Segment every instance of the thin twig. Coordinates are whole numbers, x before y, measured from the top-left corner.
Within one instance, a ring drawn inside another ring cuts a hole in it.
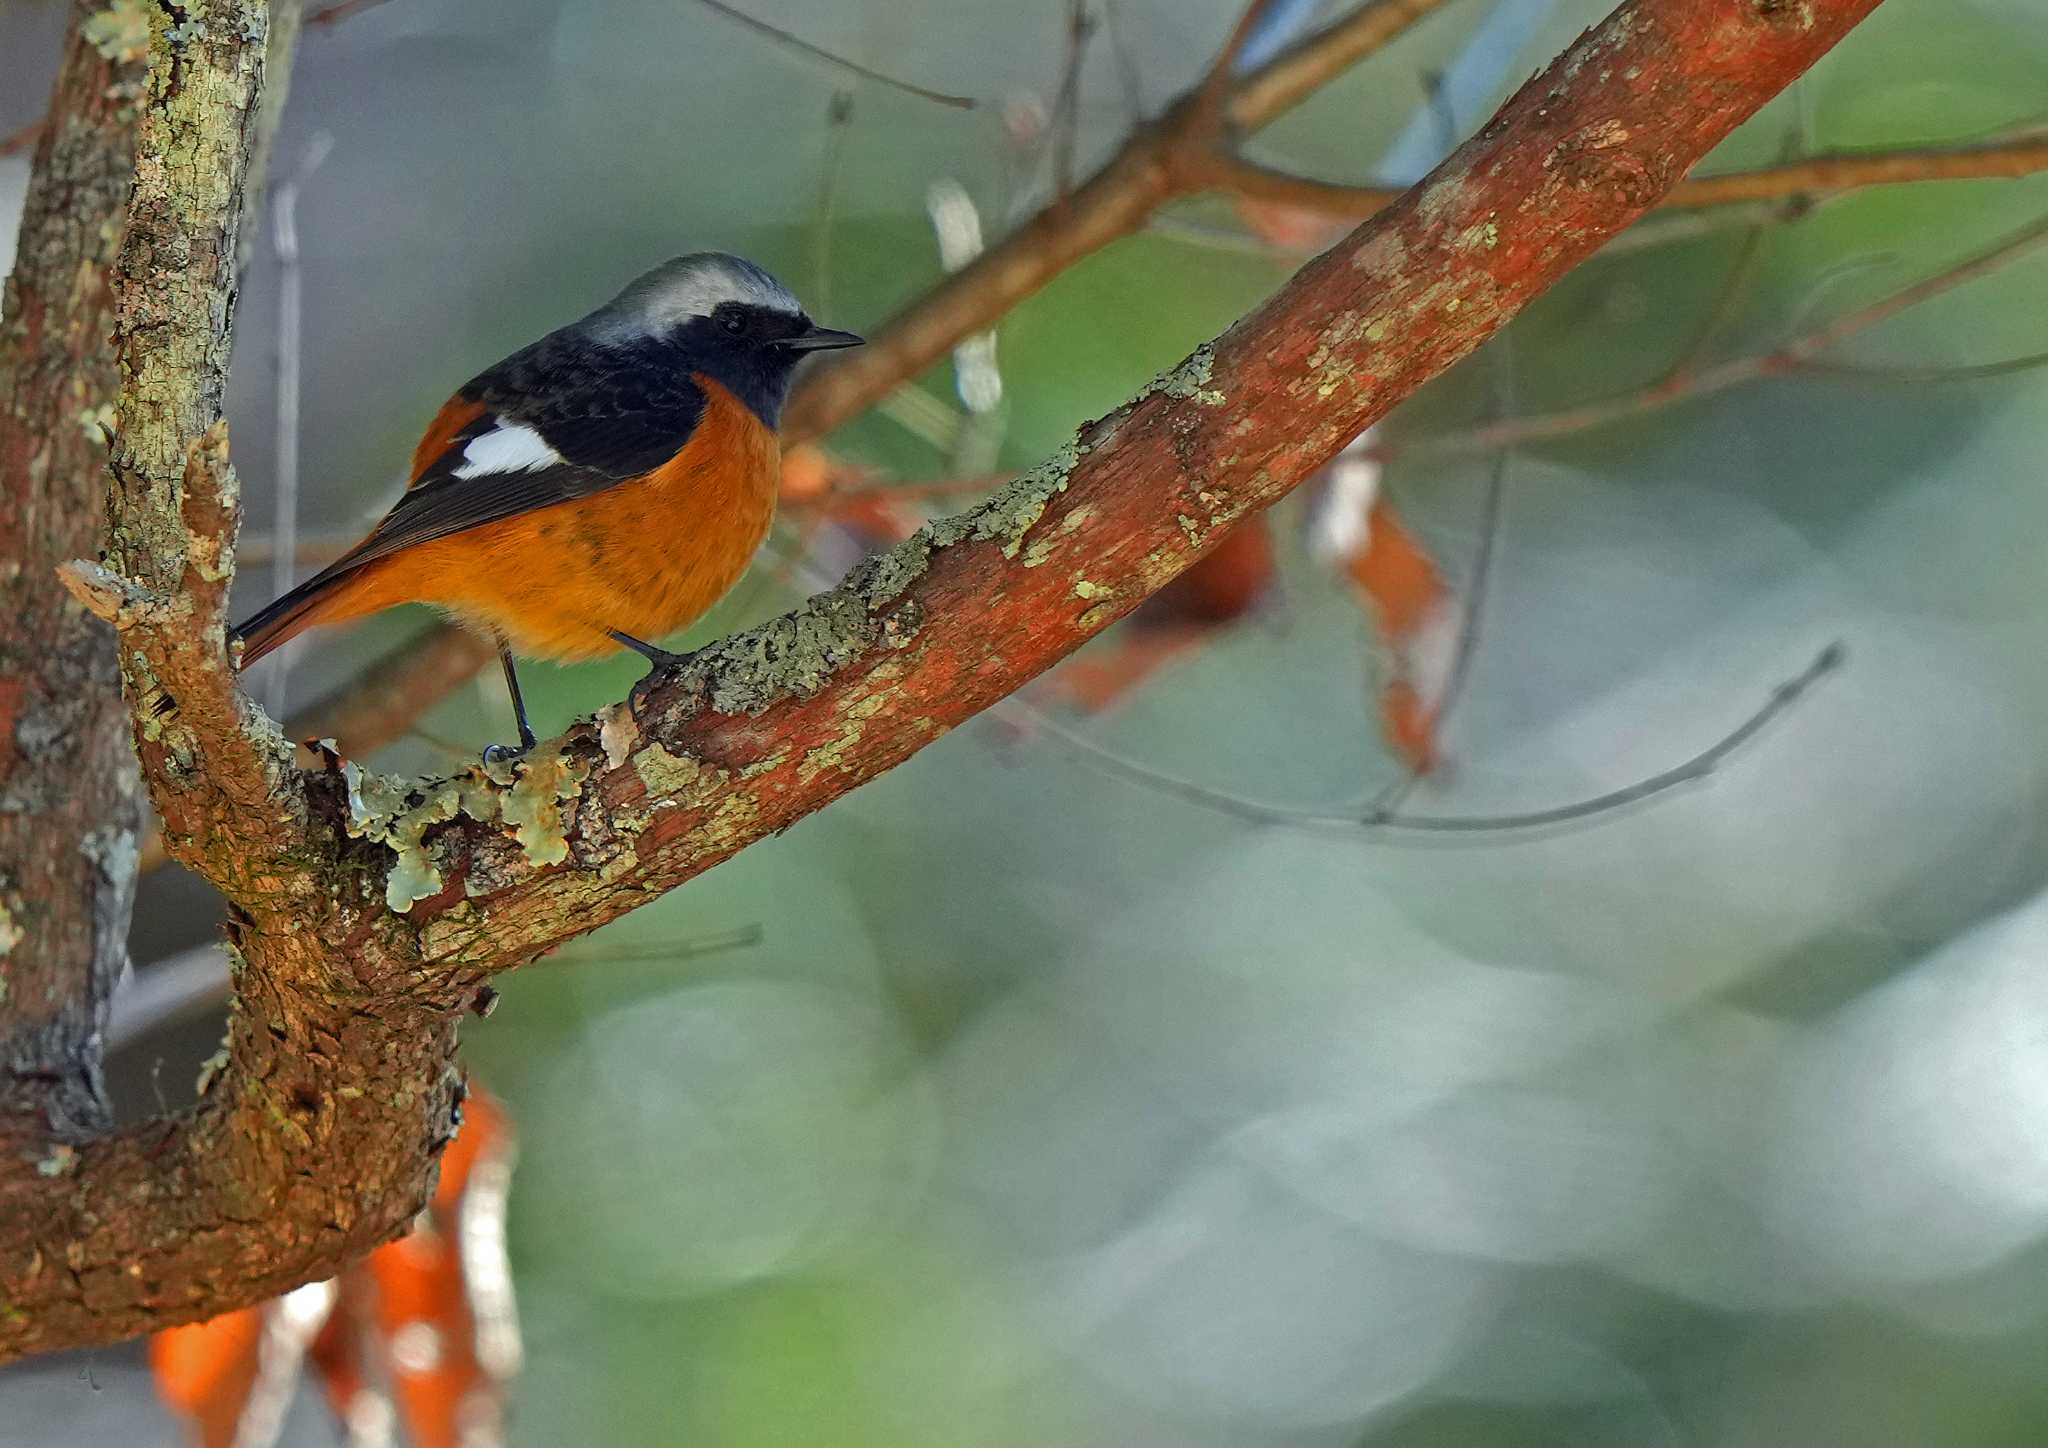
[[[1513,452],[1503,448],[1492,456],[1481,516],[1479,538],[1469,581],[1460,592],[1461,611],[1449,669],[1440,693],[1431,704],[1430,731],[1441,742],[1469,682],[1478,647],[1505,517]],[[1503,333],[1495,344],[1492,407],[1496,415],[1507,416],[1515,410],[1517,393],[1512,346],[1513,332]],[[1383,818],[1396,813],[1423,777],[1422,770],[1412,762],[1397,781],[1377,796],[1371,814]]]
[[[1817,683],[1845,663],[1846,647],[1839,641],[1826,646],[1800,674],[1778,686],[1760,708],[1708,748],[1676,766],[1610,792],[1562,806],[1530,812],[1481,816],[1446,816],[1374,813],[1369,806],[1357,814],[1320,812],[1275,805],[1134,763],[1108,750],[1064,724],[1040,713],[1032,723],[1074,748],[1083,762],[1105,774],[1210,811],[1254,824],[1349,833],[1406,832],[1477,835],[1515,833],[1589,821],[1643,803],[1710,777],[1727,759],[1773,723]]]
[[[1273,0],[1250,0],[1198,87],[1195,104],[1205,116],[1219,114],[1247,42],[1271,5]]]
[[[1768,224],[1761,219],[1747,229],[1725,276],[1714,305],[1693,336],[1658,380],[1657,385],[1671,385],[1691,374],[1734,320],[1759,271]]]
[[[1147,112],[1143,85],[1132,48],[1122,28],[1120,0],[1102,0],[1105,29],[1123,92],[1127,121],[1134,126]]]
[[[275,411],[275,555],[272,562],[272,595],[280,598],[294,586],[298,529],[303,291],[296,212],[300,190],[333,148],[333,135],[323,130],[312,138],[298,166],[276,185],[271,203],[273,245],[280,277],[276,340]],[[267,712],[280,719],[285,713],[293,649],[282,650],[266,681],[263,701]]]
[[[975,109],[979,103],[972,98],[940,92],[885,74],[809,42],[791,32],[763,21],[721,0],[699,0],[700,4],[780,44],[799,51],[833,66],[898,91],[945,106],[961,109]]]
[[[828,103],[826,144],[811,221],[811,290],[814,315],[830,315],[832,255],[840,189],[844,171],[845,153],[854,111],[853,93],[839,90]]]
[[[46,121],[40,117],[26,123],[4,136],[0,136],[0,158],[8,158],[31,149],[41,136]]]
[[[2048,367],[2048,350],[1994,362],[1945,366],[1922,366],[1845,363],[1814,359],[1803,361],[1798,370],[1816,375],[1899,383],[1942,383],[1994,379]]]
[[[1255,130],[1275,120],[1442,5],[1447,0],[1369,0],[1293,46],[1266,65],[1258,68],[1234,89],[1226,112],[1231,126],[1243,131]]]
[[[1078,137],[1082,71],[1088,43],[1093,34],[1093,23],[1084,0],[1070,0],[1065,62],[1051,120],[1050,137],[1053,148],[1054,205],[1064,205],[1073,192],[1074,160]]]

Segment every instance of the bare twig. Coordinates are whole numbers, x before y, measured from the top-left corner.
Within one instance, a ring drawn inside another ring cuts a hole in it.
[[[273,244],[279,272],[279,298],[276,339],[275,412],[276,438],[274,530],[278,545],[272,567],[272,596],[283,596],[294,584],[298,529],[303,290],[297,227],[297,203],[301,188],[322,163],[333,146],[333,135],[323,130],[314,136],[296,168],[274,187],[271,202]],[[267,678],[264,701],[267,711],[280,717],[285,709],[293,651],[286,649]]]
[[[26,151],[33,147],[41,136],[45,121],[40,117],[26,123],[4,136],[0,136],[0,158],[8,158]]]
[[[1127,118],[1134,125],[1147,113],[1143,84],[1129,40],[1124,34],[1121,16],[1121,0],[1102,0],[1105,30],[1122,87]]]
[[[831,98],[826,114],[826,142],[811,219],[811,305],[816,315],[829,315],[831,311],[832,256],[846,149],[854,112],[854,98],[850,91],[839,91]]]
[[[1939,383],[1978,381],[2005,377],[2048,367],[2048,350],[1988,363],[1927,366],[1861,364],[1809,359],[1800,364],[1799,371],[1818,375],[1897,383]]]
[[[1082,73],[1088,45],[1094,32],[1094,23],[1087,7],[1087,0],[1069,0],[1066,49],[1061,81],[1052,111],[1049,135],[1053,153],[1052,161],[1054,204],[1063,207],[1073,190],[1074,160],[1078,137]]]
[[[1613,791],[1550,809],[1497,815],[1447,816],[1406,814],[1367,805],[1350,814],[1277,805],[1138,764],[1103,747],[1063,723],[1041,715],[1038,724],[1061,739],[1091,768],[1150,791],[1251,824],[1348,833],[1398,831],[1455,835],[1495,835],[1524,832],[1590,821],[1646,802],[1711,777],[1727,759],[1758,736],[1847,658],[1840,642],[1826,646],[1801,673],[1779,685],[1763,705],[1713,744],[1680,764]]]
[[[1229,90],[1231,80],[1238,67],[1238,61],[1254,31],[1272,5],[1272,0],[1250,0],[1196,91],[1194,105],[1208,117],[1219,113]]]
[[[975,109],[978,103],[972,98],[940,92],[880,72],[814,44],[789,31],[763,21],[721,0],[699,0],[700,4],[784,46],[801,52],[837,68],[901,92],[945,106],[962,109]]]

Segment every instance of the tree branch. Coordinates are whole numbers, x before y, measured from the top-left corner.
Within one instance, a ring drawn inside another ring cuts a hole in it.
[[[1876,185],[1932,181],[2020,177],[2048,170],[2048,136],[1995,142],[1832,153],[1750,170],[1687,179],[1674,188],[1662,204],[1670,207],[1693,208],[1836,194]],[[1209,151],[1188,163],[1203,185],[1254,199],[1281,202],[1351,221],[1369,216],[1401,194],[1400,188],[1327,182],[1278,171],[1224,151]]]

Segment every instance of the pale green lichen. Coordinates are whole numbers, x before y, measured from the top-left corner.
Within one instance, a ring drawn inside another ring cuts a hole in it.
[[[462,776],[421,786],[401,778],[371,775],[351,761],[342,767],[350,813],[344,827],[352,837],[371,839],[392,849],[395,859],[386,880],[385,902],[392,911],[405,914],[416,901],[437,895],[446,883],[439,867],[423,844],[426,830],[466,812],[486,821],[496,815],[497,797],[489,786],[494,780],[475,767]]]
[[[120,64],[130,63],[143,59],[147,55],[150,27],[150,6],[143,0],[114,0],[109,7],[87,17],[82,26],[83,37],[107,60]]]
[[[927,570],[934,554],[970,540],[998,542],[1006,559],[1018,557],[1026,537],[1067,482],[1087,448],[1073,439],[1038,467],[1011,482],[974,510],[932,521],[902,543],[857,565],[839,586],[758,627],[710,645],[695,655],[686,678],[706,690],[711,708],[725,714],[757,714],[784,698],[813,696],[837,670],[879,643],[901,648],[909,643],[908,607],[894,611],[886,628],[877,616],[899,600]]]
[[[653,743],[633,756],[634,768],[650,799],[662,799],[682,792],[697,781],[704,771],[700,763],[692,757],[672,754],[661,743]]]
[[[0,957],[6,956],[25,936],[24,930],[17,924],[4,901],[0,901]],[[0,999],[4,999],[4,983],[0,983]]]
[[[1491,219],[1466,228],[1458,234],[1455,244],[1465,250],[1491,250],[1499,245],[1499,228],[1496,221]]]
[[[1076,580],[1073,585],[1073,593],[1075,597],[1089,601],[1094,601],[1115,598],[1115,590],[1104,587],[1084,578]]]
[[[1224,393],[1210,386],[1214,370],[1214,352],[1211,344],[1204,343],[1175,368],[1156,377],[1135,396],[1134,403],[1156,393],[1197,402],[1203,406],[1220,406],[1227,400]]]
[[[514,784],[495,798],[499,816],[512,829],[531,865],[542,866],[565,862],[569,852],[562,805],[575,798],[590,769],[590,761],[564,753],[559,744],[542,747],[519,762]]]
[[[835,738],[806,752],[798,768],[799,781],[807,785],[822,773],[842,768],[845,757],[864,737],[867,722],[889,705],[889,695],[883,691],[864,698],[847,710],[839,733]]]

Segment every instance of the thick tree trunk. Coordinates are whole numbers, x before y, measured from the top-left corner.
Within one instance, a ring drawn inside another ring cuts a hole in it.
[[[121,245],[133,165],[134,112],[141,89],[146,35],[85,31],[98,5],[76,3],[65,57],[35,161],[0,333],[0,643],[0,1154],[46,1147],[45,1137],[79,1138],[105,1127],[98,1035],[125,961],[141,793],[117,682],[115,637],[53,583],[60,562],[97,553],[105,526],[106,438],[120,384],[109,334],[113,307],[107,272]]]

